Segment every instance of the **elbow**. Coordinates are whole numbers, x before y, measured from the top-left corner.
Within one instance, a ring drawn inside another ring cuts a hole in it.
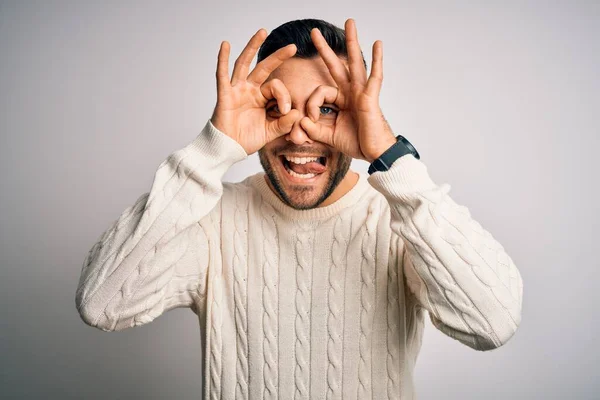
[[[487,351],[497,349],[507,344],[517,331],[521,320],[521,315],[519,311],[516,316],[506,321],[497,328],[491,335],[483,336],[478,336],[477,345],[476,350]]]
[[[502,336],[477,336],[476,344],[473,348],[479,351],[488,351],[496,349],[501,347],[507,343],[509,339],[513,336],[514,332],[513,330],[513,334]]]
[[[511,340],[515,335],[521,322],[522,316],[522,309],[523,287],[522,281],[520,276],[517,271],[518,283],[510,301],[504,302],[505,306],[494,315],[494,318],[490,319],[494,330],[486,337],[479,337],[481,348],[477,350],[492,350],[503,346]]]
[[[80,318],[87,326],[93,327],[106,332],[114,331],[111,321],[105,318],[99,318],[98,311],[88,306],[85,301],[81,297],[77,296],[75,301],[77,310]]]
[[[504,329],[501,329],[497,336],[499,343],[497,347],[503,346],[514,336],[517,331],[521,321],[521,315],[520,310],[515,315],[514,319],[507,321],[503,326]]]
[[[504,346],[516,333],[521,322],[522,316],[522,283],[519,284],[518,295],[515,301],[513,301],[511,307],[505,310],[502,314],[502,316],[498,316],[497,321],[494,325],[495,327],[495,333],[498,343],[497,347]]]
[[[118,304],[113,308],[106,308],[90,307],[88,302],[82,302],[77,298],[76,305],[80,319],[87,325],[96,328],[105,332],[118,332],[130,328],[144,325],[154,320],[155,317],[151,315],[145,309],[140,312],[132,313],[132,310],[122,304]],[[121,310],[117,314],[116,310]]]
[[[480,351],[489,351],[497,349],[505,345],[514,335],[516,329],[506,331],[501,335],[496,334],[480,335],[482,334],[474,335],[475,334],[467,335],[469,337],[462,340],[459,339],[462,343],[475,350]]]
[[[505,320],[501,323],[496,322],[493,330],[476,329],[476,331],[470,330],[459,329],[444,323],[430,314],[430,320],[436,328],[450,337],[475,350],[480,351],[488,351],[496,349],[506,344],[515,334],[520,322],[520,313],[516,318],[516,320],[512,319]]]

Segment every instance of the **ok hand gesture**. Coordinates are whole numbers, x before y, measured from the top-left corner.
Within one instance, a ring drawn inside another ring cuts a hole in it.
[[[216,75],[217,83],[217,103],[210,121],[219,130],[235,140],[242,146],[248,155],[252,154],[261,148],[267,143],[289,132],[299,116],[299,111],[291,108],[291,98],[289,92],[281,80],[273,79],[268,82],[264,83],[271,73],[287,59],[293,56],[297,49],[293,43],[279,49],[257,64],[255,68],[248,74],[249,67],[257,51],[266,38],[266,31],[261,28],[252,37],[236,61],[231,81],[229,77],[228,68],[230,46],[228,42],[222,41],[218,56],[218,62]],[[265,106],[271,98],[276,98],[278,107],[284,115],[276,120],[267,120]]]
[[[359,44],[354,19],[348,19],[345,24],[346,39],[348,55],[348,70],[329,45],[316,27],[311,32],[311,37],[320,55],[338,86],[321,85],[312,93],[307,103],[307,116],[301,119],[300,124],[311,138],[329,145],[354,158],[361,159],[372,162],[397,141],[379,106],[379,95],[383,78],[383,43],[379,40],[373,44],[373,59],[370,77],[367,79]],[[335,104],[340,109],[334,124],[319,123],[319,110],[323,103]]]

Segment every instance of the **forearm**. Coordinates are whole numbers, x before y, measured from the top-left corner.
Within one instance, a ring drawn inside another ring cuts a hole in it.
[[[221,178],[231,165],[247,156],[241,146],[218,130],[208,121],[200,134],[185,147],[172,153],[157,169],[150,191],[140,196],[103,234],[92,247],[84,261],[76,295],[76,306],[83,320],[88,324],[104,330],[116,330],[147,322],[150,317],[144,314],[153,308],[152,312],[157,315],[165,309],[189,303],[190,299],[186,289],[193,280],[174,280],[178,277],[201,272],[194,269],[193,262],[186,255],[187,244],[201,237],[203,233],[197,223],[215,207],[223,190]]]
[[[515,332],[520,322],[522,301],[522,282],[520,274],[500,243],[476,221],[472,218],[467,208],[455,203],[448,194],[450,188],[449,184],[436,185],[429,176],[425,164],[410,155],[406,155],[397,160],[388,171],[376,172],[368,178],[370,183],[387,198],[391,211],[391,229],[405,241],[404,258],[397,263],[404,266],[407,284],[422,306],[428,310],[435,326],[448,335],[475,349],[486,350],[498,347],[506,342]]]

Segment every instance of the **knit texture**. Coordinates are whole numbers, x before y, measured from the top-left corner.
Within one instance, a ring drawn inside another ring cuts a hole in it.
[[[421,346],[425,311],[437,330],[473,349],[482,351],[499,348],[513,336],[521,320],[523,283],[519,271],[500,243],[449,196],[450,184],[434,184],[424,163],[410,155],[401,156],[388,171],[363,174],[349,192],[329,206],[297,211],[283,203],[271,190],[262,171],[236,183],[221,182],[227,168],[248,156],[239,144],[215,128],[209,120],[194,141],[174,152],[158,166],[150,191],[140,196],[96,241],[84,261],[76,294],[76,306],[84,323],[109,332],[147,324],[168,310],[188,306],[198,317],[205,350],[202,399],[417,399],[412,375]]]

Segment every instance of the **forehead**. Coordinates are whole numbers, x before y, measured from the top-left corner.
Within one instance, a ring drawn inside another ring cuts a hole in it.
[[[311,59],[291,58],[287,59],[276,69],[270,74],[266,81],[277,78],[282,81],[290,93],[293,103],[301,103],[305,102],[313,91],[320,85],[327,85],[337,87],[337,84],[331,75],[327,66],[321,57],[319,56]],[[347,69],[347,61],[338,57],[338,58]]]

